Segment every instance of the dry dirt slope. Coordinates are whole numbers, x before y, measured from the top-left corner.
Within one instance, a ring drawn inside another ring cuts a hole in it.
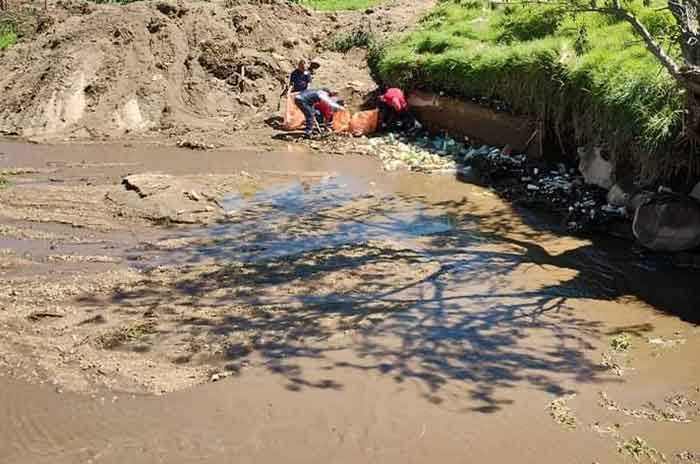
[[[89,5],[58,7],[51,11],[53,21],[33,38],[11,49],[0,58],[0,68],[7,71],[0,78],[3,98],[0,113],[0,127],[3,131],[27,136],[50,135],[85,137],[163,130],[173,132],[186,127],[213,126],[223,129],[235,127],[241,116],[269,101],[294,60],[311,53],[313,45],[307,42],[291,43],[285,41],[300,35],[301,30],[310,26],[312,18],[306,9],[284,2],[234,2],[228,6],[199,2],[174,4],[141,2],[127,6]],[[294,47],[280,49],[286,43]]]
[[[225,136],[240,128],[260,123],[276,111],[280,89],[289,72],[300,58],[316,57],[323,65],[317,80],[318,84],[358,89],[360,93],[371,90],[372,83],[361,53],[339,54],[328,51],[328,43],[360,26],[385,35],[404,29],[430,1],[409,2],[401,0],[367,13],[320,14],[285,0],[227,0],[223,2],[138,2],[127,6],[61,3],[50,9],[49,21],[39,21],[36,35],[0,54],[0,133],[42,138],[77,139],[122,137],[126,134],[179,136],[188,132]]]

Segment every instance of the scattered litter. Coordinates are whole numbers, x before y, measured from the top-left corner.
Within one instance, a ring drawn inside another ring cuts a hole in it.
[[[648,343],[657,347],[665,349],[670,349],[677,346],[686,344],[686,339],[682,338],[676,339],[666,339],[662,337],[656,337],[648,339]]]
[[[561,163],[554,169],[544,168],[528,161],[524,153],[515,153],[511,147],[500,148],[486,145],[472,146],[468,140],[460,140],[447,136],[422,135],[414,136],[390,134],[373,137],[355,137],[333,134],[324,138],[306,143],[315,150],[338,154],[359,154],[377,157],[381,160],[385,171],[407,170],[435,174],[455,174],[464,179],[492,185],[499,194],[520,205],[540,207],[564,215],[569,229],[575,232],[604,226],[625,216],[625,209],[608,205],[606,191],[599,187],[586,184],[576,170]]]

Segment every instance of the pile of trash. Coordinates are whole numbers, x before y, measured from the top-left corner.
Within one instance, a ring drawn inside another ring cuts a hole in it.
[[[509,146],[502,148],[485,145],[476,147],[447,136],[423,136],[411,139],[389,135],[379,139],[372,139],[368,142],[374,149],[374,153],[382,159],[385,169],[392,170],[406,167],[413,171],[451,173],[457,173],[460,177],[486,184],[503,196],[517,204],[549,211],[564,217],[566,226],[569,230],[579,232],[596,228],[602,228],[625,217],[624,207],[615,207],[608,204],[606,189],[586,184],[582,176],[574,166],[568,166],[563,163],[553,166],[540,162],[528,160],[525,154],[514,153]]]
[[[425,138],[419,139],[393,134],[388,134],[383,136],[371,137],[348,137],[344,135],[330,135],[322,139],[307,142],[312,149],[331,154],[357,154],[376,157],[382,161],[383,169],[387,171],[395,171],[403,169],[423,173],[457,174],[459,166],[459,151],[454,149],[456,145],[452,139],[447,144],[444,138],[429,139]]]
[[[405,170],[434,174],[452,174],[468,181],[487,185],[502,196],[518,205],[552,212],[564,218],[566,227],[575,232],[604,228],[612,222],[625,218],[625,208],[608,205],[606,190],[598,186],[586,184],[582,175],[575,166],[562,163],[552,166],[540,161],[529,160],[525,154],[515,152],[508,146],[502,148],[485,145],[472,147],[467,139],[460,141],[452,137],[440,135],[434,136],[425,134],[417,136],[389,134],[370,138],[360,137],[330,136],[324,139],[310,142],[312,148],[334,154],[360,154],[379,158],[387,171]]]
[[[458,165],[457,151],[455,151],[455,144],[453,140],[449,139],[451,143],[447,143],[448,139],[440,138],[433,140],[418,140],[414,143],[410,143],[410,140],[402,137],[397,138],[392,133],[384,137],[368,139],[369,153],[382,160],[384,169],[388,171],[394,171],[402,169],[407,169],[420,172],[450,174],[456,174]]]

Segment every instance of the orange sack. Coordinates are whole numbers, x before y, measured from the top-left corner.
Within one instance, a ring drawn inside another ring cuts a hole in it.
[[[351,112],[347,109],[336,112],[333,117],[333,121],[332,128],[333,132],[338,133],[346,133],[350,132]]]
[[[305,117],[300,108],[296,105],[295,100],[297,93],[288,92],[285,106],[284,129],[291,131],[300,130],[305,127]]]
[[[373,110],[363,111],[353,114],[350,123],[350,131],[354,136],[369,135],[374,133],[377,131],[379,124],[379,111],[375,109]]]

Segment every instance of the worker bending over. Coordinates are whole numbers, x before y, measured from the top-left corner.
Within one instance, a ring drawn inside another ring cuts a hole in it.
[[[304,90],[295,97],[295,103],[304,114],[306,123],[305,128],[305,137],[310,137],[313,130],[315,119],[315,105],[322,102],[330,108],[332,112],[344,110],[344,107],[333,100],[333,97],[338,94],[327,89],[321,89],[317,90]]]
[[[334,110],[327,102],[323,100],[319,100],[314,106],[315,111],[318,119],[320,119],[319,124],[327,128],[331,126],[333,122],[334,116]],[[337,104],[344,107],[344,102],[336,96],[330,96],[330,99]]]
[[[397,128],[404,130],[412,130],[420,127],[420,125],[415,119],[409,110],[407,101],[402,90],[397,88],[389,88],[383,94],[378,97],[378,104],[380,123],[380,130],[391,130]]]

